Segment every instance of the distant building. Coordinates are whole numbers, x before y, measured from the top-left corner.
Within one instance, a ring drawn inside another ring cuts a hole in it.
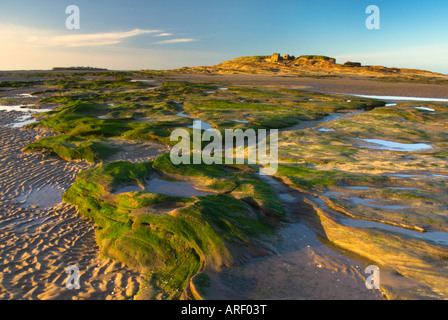
[[[274,63],[282,61],[283,59],[280,54],[281,53],[274,53],[273,55],[272,53],[271,59],[271,63]]]
[[[345,66],[352,67],[360,67],[362,66],[361,63],[348,61],[344,63]]]

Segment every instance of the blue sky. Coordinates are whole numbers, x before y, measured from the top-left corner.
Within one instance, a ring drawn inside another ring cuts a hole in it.
[[[12,1],[0,0],[0,69],[47,69],[54,66],[81,65],[104,67],[112,69],[168,69],[186,66],[211,65],[241,56],[256,55],[269,55],[274,52],[289,53],[297,56],[303,54],[315,54],[333,56],[341,63],[348,60],[359,61],[365,64],[427,69],[448,74],[448,18],[448,2],[432,0],[389,1],[339,0],[310,1],[294,0],[273,1],[255,0],[168,0],[162,1],[142,0],[110,1],[100,0],[20,0]],[[367,5],[375,4],[380,8],[381,30],[368,30],[365,26]],[[65,26],[66,15],[65,10],[68,5],[77,5],[80,10],[80,30],[68,30]]]

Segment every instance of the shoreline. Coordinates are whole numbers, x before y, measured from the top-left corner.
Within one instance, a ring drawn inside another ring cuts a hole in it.
[[[200,82],[228,82],[232,85],[251,86],[261,86],[290,87],[299,86],[304,90],[332,94],[336,93],[349,95],[354,94],[392,96],[400,96],[430,98],[443,98],[448,99],[448,85],[415,83],[396,83],[382,82],[378,80],[354,79],[350,78],[322,79],[318,79],[302,77],[280,76],[276,75],[248,74],[179,74],[169,76],[174,80]]]
[[[79,217],[74,208],[57,200],[47,199],[47,203],[38,201],[44,194],[55,191],[61,192],[60,197],[71,185],[79,172],[92,166],[79,162],[68,162],[54,158],[49,159],[40,154],[21,153],[21,149],[39,136],[54,134],[47,131],[43,132],[27,128],[17,129],[3,126],[14,117],[14,113],[0,112],[0,121],[2,136],[2,163],[8,163],[7,167],[0,171],[0,181],[9,187],[0,192],[0,204],[9,210],[0,224],[2,241],[10,247],[0,246],[2,258],[7,257],[0,270],[1,281],[0,298],[11,299],[21,298],[42,299],[132,299],[139,291],[141,296],[141,275],[134,273],[119,263],[99,259],[98,249],[90,223]],[[109,139],[112,144],[118,145],[124,150],[110,159],[137,162],[147,161],[166,151],[160,144],[135,142],[131,143],[118,139]],[[77,263],[69,257],[71,251],[77,251],[80,261],[87,261],[83,265],[91,276],[88,288],[79,294],[62,290],[67,276],[63,264]],[[313,257],[320,261],[313,266],[327,264],[329,270],[343,266],[331,260],[331,255],[324,253],[333,249],[319,239],[315,239],[328,251],[321,251],[321,258],[317,252],[301,253],[293,258],[294,262]],[[288,226],[292,231],[285,236],[293,241],[282,244],[286,254],[292,254],[288,250],[293,246],[303,247],[303,243],[293,237],[301,234],[312,236],[307,230],[301,229],[302,224]],[[109,270],[112,274],[115,269],[119,288],[108,286],[111,278],[105,281],[101,270]],[[272,272],[275,265],[282,262],[280,258],[275,256],[267,258],[274,260],[268,267]],[[362,281],[361,273],[354,269],[346,274],[350,283],[350,274],[358,273],[357,281]],[[24,278],[26,282],[25,293],[20,293],[19,283]],[[294,129],[309,128],[312,123],[302,122]],[[55,227],[61,232],[56,234],[40,233],[43,229],[53,231]],[[329,90],[331,85],[320,79],[322,89]],[[239,83],[255,80],[232,76]],[[296,279],[310,274],[310,269],[302,275],[295,269]],[[347,87],[347,79],[330,79],[342,81],[338,85]],[[276,77],[269,76],[256,81],[271,81]],[[287,87],[291,85],[261,85],[256,86]],[[320,288],[323,293],[325,285],[320,283],[313,289]],[[55,285],[54,275],[62,270],[60,274]],[[29,274],[29,270],[38,275],[38,280]],[[127,282],[126,290],[122,289],[123,279]],[[23,231],[26,236],[22,239],[18,234]],[[326,299],[331,299],[331,289],[327,294]],[[51,258],[45,255],[48,250],[52,253]],[[286,273],[282,283],[288,283]],[[272,273],[271,278],[283,275]],[[313,277],[298,280],[312,281]],[[29,241],[30,237],[36,237],[37,241]],[[46,246],[46,242],[51,243],[51,250]],[[127,152],[135,152],[137,147],[138,155]],[[248,278],[253,277],[249,269]],[[270,291],[263,287],[266,295]],[[328,275],[322,282],[329,281]],[[305,297],[308,293],[304,293],[299,298]],[[319,232],[314,232],[314,236],[319,236]],[[16,273],[16,277],[11,277],[11,273]],[[341,291],[344,297],[347,292]],[[319,120],[313,126],[323,121]],[[300,201],[299,206],[305,205]],[[280,291],[285,288],[277,287]]]

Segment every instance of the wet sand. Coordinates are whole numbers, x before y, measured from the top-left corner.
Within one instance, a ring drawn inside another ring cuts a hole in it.
[[[442,98],[448,98],[448,86],[444,85],[415,83],[396,83],[382,82],[373,80],[346,78],[328,78],[320,79],[301,77],[285,76],[254,74],[180,74],[172,76],[173,79],[196,82],[218,82],[229,83],[233,85],[279,86],[292,87],[324,93],[336,93],[357,94],[372,95],[395,96]]]
[[[58,158],[46,158],[41,154],[25,154],[20,151],[26,144],[35,140],[37,136],[44,136],[50,134],[28,129],[17,129],[4,126],[16,115],[2,111],[0,115],[0,161],[2,165],[0,169],[0,242],[0,299],[98,299],[102,300],[131,298],[141,289],[142,275],[127,269],[121,264],[100,257],[92,223],[78,214],[73,206],[62,203],[62,195],[75,180],[77,173],[89,167],[86,163],[64,161]],[[68,275],[65,269],[70,265],[77,265],[80,271],[80,290],[68,290],[65,285]]]
[[[211,280],[211,285],[203,298],[210,299],[266,300],[384,300],[381,290],[368,290],[365,283],[367,277],[364,271],[368,265],[364,262],[356,261],[325,245],[317,235],[322,233],[317,219],[310,206],[305,203],[303,195],[271,177],[261,177],[261,179],[272,185],[282,200],[289,222],[280,231],[277,240],[270,239],[267,245],[274,254],[266,257],[252,259],[245,263],[219,273],[207,273]]]

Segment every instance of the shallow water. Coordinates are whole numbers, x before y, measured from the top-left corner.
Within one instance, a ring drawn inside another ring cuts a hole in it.
[[[282,199],[284,201],[290,202],[295,201],[295,198],[289,194],[279,194],[280,199]]]
[[[405,144],[391,141],[375,139],[360,139],[360,140],[378,145],[379,146],[372,147],[368,147],[368,148],[381,150],[400,151],[404,151],[408,152],[424,150],[433,148],[432,147],[432,146],[423,143],[415,144]]]
[[[14,123],[9,125],[11,127],[15,128],[19,128],[29,124],[37,122],[37,120],[33,118],[32,118],[31,114],[25,114],[25,115],[21,117],[16,119],[17,122]]]
[[[358,190],[365,190],[372,189],[371,187],[363,186],[349,186],[345,187],[345,189]]]
[[[436,98],[420,97],[416,97],[396,96],[390,96],[370,95],[366,95],[348,94],[350,95],[358,97],[374,99],[383,100],[390,101],[388,100],[395,101],[425,101],[444,102],[448,102],[448,99],[444,98]]]
[[[414,107],[414,108],[419,110],[428,111],[435,112],[435,110],[431,108],[422,106],[418,106],[420,107]]]
[[[5,111],[9,112],[12,111],[25,112],[38,113],[42,113],[47,112],[52,110],[50,109],[38,109],[26,108],[34,105],[24,105],[6,106],[0,105],[0,111]]]
[[[423,233],[399,227],[392,226],[387,224],[365,220],[348,218],[349,217],[344,217],[339,220],[343,225],[348,226],[359,228],[376,228],[389,231],[406,235],[411,237],[433,242],[439,244],[448,245],[448,232],[440,232],[436,231]]]
[[[192,125],[187,128],[198,128],[202,130],[206,130],[213,129],[212,125],[203,121],[199,119],[194,119],[194,121],[193,125]]]
[[[153,193],[165,194],[166,195],[178,197],[189,197],[200,196],[213,195],[213,193],[204,192],[197,189],[191,184],[186,182],[170,181],[165,180],[156,178],[150,180],[150,182],[146,184],[146,190]]]
[[[391,205],[379,204],[376,200],[367,198],[362,198],[354,196],[347,196],[347,199],[353,203],[365,206],[382,209],[393,210],[399,210],[406,209],[406,207],[397,205]],[[324,194],[324,195],[329,197],[334,196],[341,196],[343,195],[339,192],[335,191],[329,191]]]
[[[157,178],[153,178],[145,184],[145,189],[142,189],[140,186],[132,185],[125,186],[114,192],[115,196],[116,195],[129,192],[142,191],[146,190],[147,192],[162,194],[170,196],[179,197],[189,197],[200,196],[213,195],[213,193],[204,192],[197,189],[191,184],[187,182],[177,181],[170,181]]]
[[[335,130],[323,127],[321,127],[317,129],[317,131],[322,132],[334,132]]]
[[[65,191],[64,189],[56,185],[47,185],[43,187],[35,189],[31,189],[15,198],[16,201],[20,203],[25,207],[36,206],[42,209],[50,208],[62,202],[63,195]]]
[[[133,83],[138,82],[149,82],[147,83],[155,82],[155,80],[141,79],[136,79],[134,80],[130,80],[130,82],[135,82]]]
[[[253,259],[241,265],[233,267],[219,274],[211,285],[223,286],[225,290],[220,290],[219,294],[224,293],[224,298],[256,300],[260,299],[381,299],[379,292],[366,290],[363,265],[328,247],[319,240],[314,231],[302,223],[290,223],[280,230],[280,241],[274,244],[270,249],[276,253],[266,257]],[[294,216],[304,214],[295,204],[298,200],[293,192],[286,186],[269,176],[259,176],[260,180],[266,182],[279,192],[279,196],[289,215]]]
[[[297,130],[301,130],[315,127],[322,123],[324,123],[332,121],[345,117],[351,116],[355,114],[358,114],[358,112],[355,113],[346,114],[342,113],[332,113],[319,120],[303,121],[301,121],[297,124],[280,130],[278,130],[283,132]]]

